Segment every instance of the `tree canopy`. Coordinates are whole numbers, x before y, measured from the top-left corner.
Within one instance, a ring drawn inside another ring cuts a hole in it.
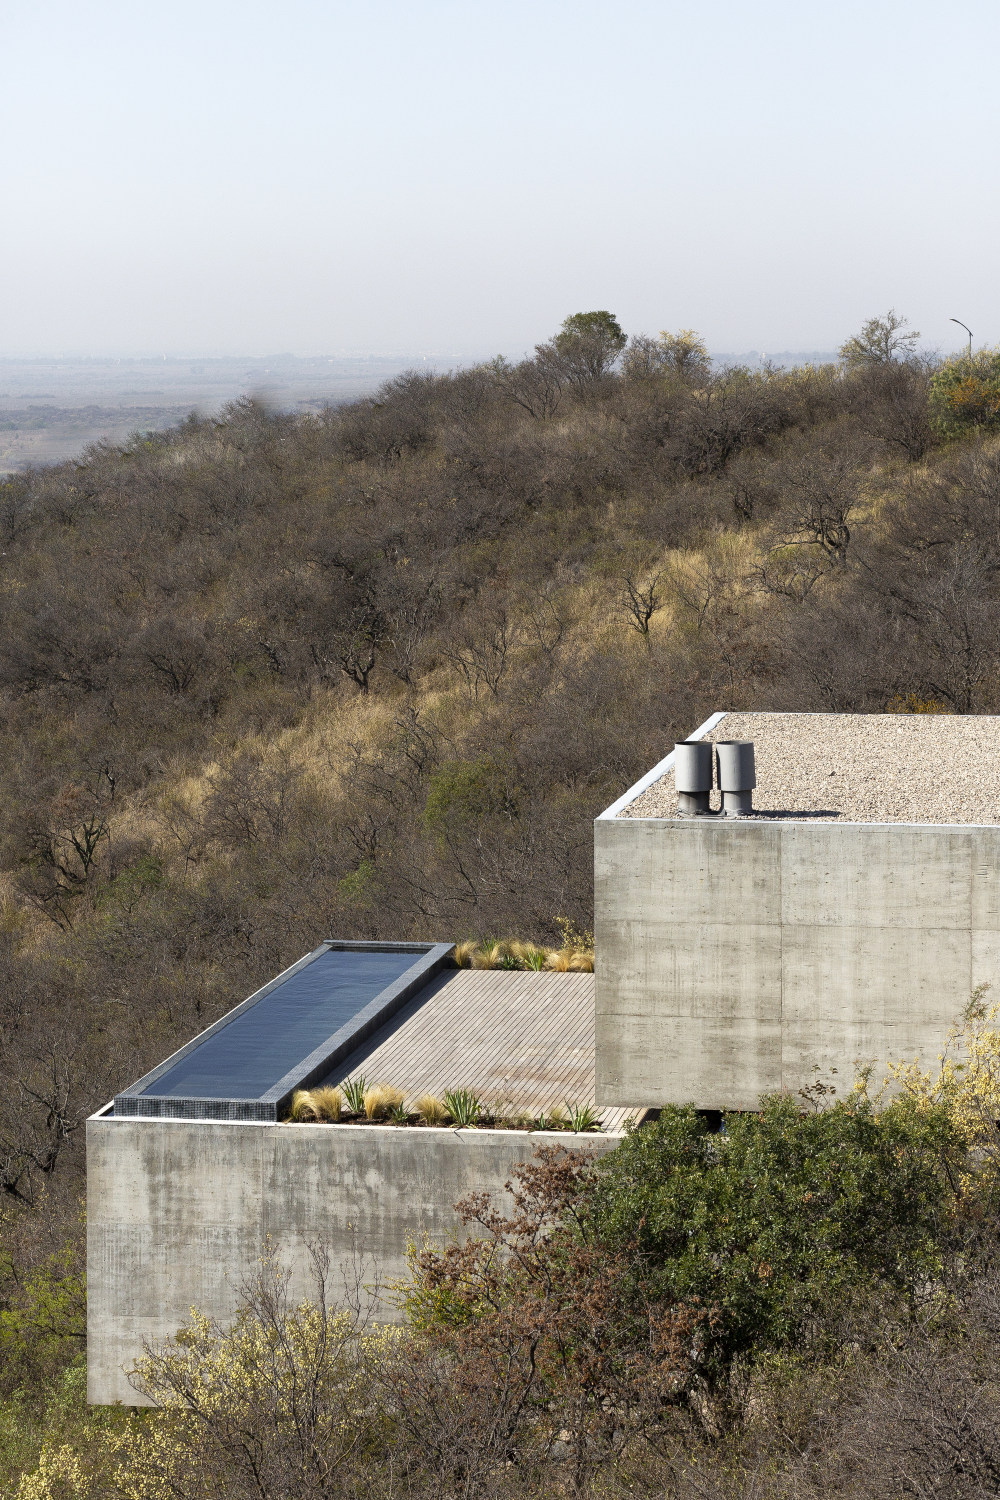
[[[840,355],[847,369],[852,370],[871,365],[887,364],[912,357],[916,352],[919,331],[911,329],[907,319],[898,315],[893,308],[883,317],[872,317],[864,323],[860,332],[850,338],[841,346]]]

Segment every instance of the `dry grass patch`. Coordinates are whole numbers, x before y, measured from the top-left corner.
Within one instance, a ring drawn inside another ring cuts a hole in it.
[[[310,1090],[296,1090],[293,1095],[289,1118],[293,1121],[301,1123],[333,1122],[341,1118],[343,1100],[341,1090],[334,1087],[321,1087]]]

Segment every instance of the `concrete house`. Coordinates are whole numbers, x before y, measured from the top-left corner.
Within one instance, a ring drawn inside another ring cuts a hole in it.
[[[546,1139],[601,1153],[617,1145],[628,1118],[675,1101],[710,1110],[755,1108],[761,1094],[825,1081],[849,1086],[856,1061],[936,1055],[972,989],[1000,978],[1000,719],[922,715],[716,714],[597,819],[595,827],[596,975],[456,969],[449,944],[324,943],[116,1098],[88,1122],[88,1353],[90,1401],[137,1401],[125,1374],[144,1344],[173,1335],[193,1307],[227,1320],[268,1241],[292,1268],[292,1295],[308,1296],[308,1245],[322,1240],[347,1282],[358,1254],[390,1281],[404,1274],[408,1241],[456,1232],[454,1202],[473,1189],[502,1190],[513,1168]],[[540,1113],[568,1099],[602,1109],[601,1134],[282,1123],[294,1089],[361,1075],[394,1083],[410,1096],[460,1087]]]
[[[849,1087],[857,1062],[936,1056],[973,988],[1000,980],[1000,718],[983,716],[717,713],[688,742],[705,744],[710,787],[713,751],[720,767],[728,745],[753,742],[757,772],[746,788],[716,789],[716,800],[752,802],[752,812],[723,817],[711,809],[709,788],[689,790],[676,779],[677,757],[672,753],[596,820],[595,831],[597,1027],[597,1099],[615,1105],[691,1102],[705,1109],[753,1109],[762,1092],[796,1091],[818,1079]],[[680,814],[679,801],[692,807],[699,796],[709,815]]]
[[[395,1083],[411,1098],[458,1087],[541,1115],[564,1103],[593,1106],[595,1095],[594,974],[456,969],[451,945],[336,943],[325,942],[132,1086],[88,1122],[88,1394],[91,1402],[138,1402],[126,1373],[148,1343],[170,1338],[196,1308],[225,1322],[269,1243],[290,1270],[293,1298],[311,1295],[309,1245],[322,1242],[330,1252],[333,1294],[377,1277],[385,1284],[405,1275],[408,1244],[428,1236],[439,1243],[458,1228],[454,1202],[474,1190],[502,1191],[513,1169],[545,1141],[600,1153],[616,1145],[630,1112],[610,1106],[601,1111],[601,1133],[283,1123],[294,1089],[358,1077]],[[382,1300],[380,1317],[397,1316],[393,1302]]]

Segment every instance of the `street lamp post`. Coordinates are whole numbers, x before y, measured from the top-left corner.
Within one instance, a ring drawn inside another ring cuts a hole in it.
[[[968,354],[970,359],[972,355],[972,344],[973,336],[971,331],[966,325],[956,318],[950,318],[949,320],[954,322],[965,329],[969,336]]]

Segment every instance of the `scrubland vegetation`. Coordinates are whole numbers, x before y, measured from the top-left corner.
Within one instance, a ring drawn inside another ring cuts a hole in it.
[[[918,354],[900,319],[875,319],[846,345],[841,365],[793,370],[713,370],[694,334],[626,339],[609,314],[580,314],[527,361],[393,379],[374,397],[315,416],[274,416],[253,403],[0,483],[0,1022],[5,1050],[0,1112],[0,1349],[6,1474],[36,1463],[39,1430],[84,1432],[80,1415],[82,1122],[93,1108],[322,937],[508,939],[508,953],[557,950],[591,926],[591,818],[714,708],[998,712],[1000,658],[1000,355],[989,351],[941,365]],[[720,1293],[708,1267],[740,1263],[755,1308],[785,1261],[704,1238],[698,1275],[676,1281],[674,1239],[626,1243],[596,1186],[585,1184],[587,1238],[566,1242],[565,1276],[590,1276],[599,1302],[615,1255],[614,1297],[630,1297],[616,1380],[570,1328],[542,1362],[554,1382],[516,1400],[517,1421],[482,1405],[486,1457],[465,1460],[441,1438],[439,1460],[364,1429],[341,1470],[353,1482],[470,1493],[537,1485],[610,1485],[610,1453],[642,1453],[613,1480],[627,1487],[723,1486],[718,1464],[790,1465],[797,1485],[849,1486],[848,1468],[819,1477],[817,1453],[881,1462],[849,1411],[879,1413],[890,1463],[893,1411],[939,1398],[974,1425],[996,1406],[990,1349],[994,1272],[952,1238],[988,1221],[969,1157],[957,1175],[943,1102],[877,1112],[842,1103],[813,1117],[776,1104],[721,1148],[681,1114],[622,1152],[622,1164],[658,1150],[670,1194],[696,1173],[691,1223],[718,1237],[734,1192],[720,1163],[762,1150],[782,1166],[746,1166],[741,1183],[786,1183],[782,1211],[821,1198],[808,1243],[851,1244],[849,1290],[868,1305],[798,1300],[802,1269],[781,1273],[767,1317]],[[419,1391],[444,1414],[501,1349],[523,1348],[483,1290],[484,1317],[428,1323],[425,1346],[391,1345],[356,1376],[393,1393],[377,1409],[395,1432]],[[653,1360],[666,1370],[650,1424],[695,1445],[682,1482],[668,1442],[631,1448],[629,1371]],[[876,1221],[845,1218],[855,1160],[889,1176]],[[871,1478],[868,1493],[978,1494],[958,1459],[949,1480]],[[796,1175],[809,1129],[831,1154],[823,1187]],[[134,1493],[244,1493],[200,1478]],[[918,1171],[922,1219],[890,1183]],[[340,1478],[306,1490],[244,1487],[247,1494],[339,1494]],[[121,1427],[95,1416],[86,1443]],[[551,1444],[538,1411],[560,1414]],[[576,1199],[550,1206],[561,1225]],[[838,1381],[853,1360],[850,1402]],[[896,1260],[874,1263],[882,1238]]]
[[[516,1171],[509,1207],[477,1193],[459,1205],[471,1238],[443,1247],[413,1248],[410,1278],[396,1290],[406,1322],[392,1329],[368,1321],[364,1287],[337,1308],[327,1302],[328,1261],[321,1246],[314,1251],[315,1291],[309,1303],[291,1304],[278,1261],[264,1261],[231,1328],[194,1315],[172,1344],[148,1351],[133,1377],[156,1410],[84,1412],[76,1362],[53,1381],[26,1441],[17,1500],[233,1496],[233,1500],[360,1500],[361,1496],[578,1497],[748,1498],[994,1496],[1000,1476],[1000,1295],[997,1212],[1000,1207],[1000,1020],[979,996],[943,1064],[927,1073],[910,1064],[895,1069],[893,1098],[870,1098],[864,1079],[840,1102],[818,1089],[763,1101],[759,1113],[729,1116],[718,1134],[692,1109],[670,1108],[598,1161],[551,1146]],[[8,1403],[8,1462],[29,1396]]]

